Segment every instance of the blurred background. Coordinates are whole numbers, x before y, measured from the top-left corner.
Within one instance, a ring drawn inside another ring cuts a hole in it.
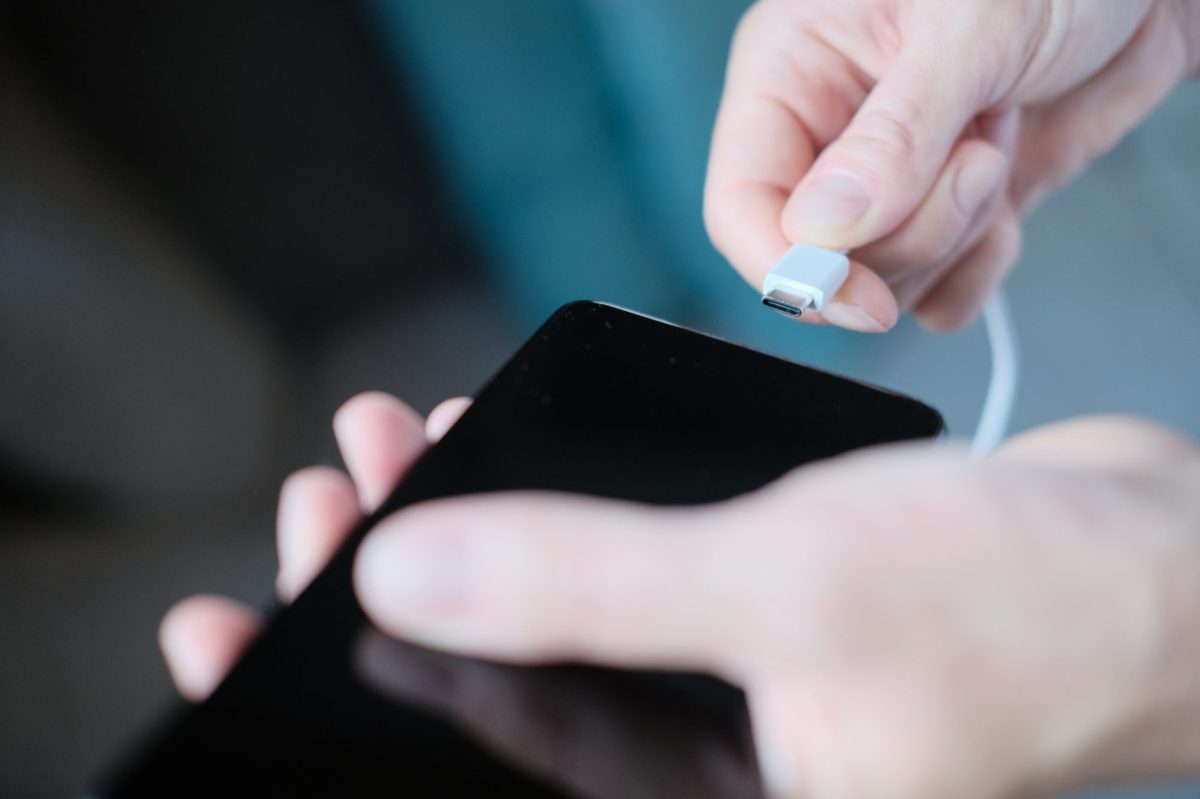
[[[700,211],[705,158],[731,32],[747,0],[450,0],[79,2],[0,3],[0,797],[70,796],[168,704],[172,694],[154,642],[157,622],[171,602],[189,593],[212,590],[261,604],[272,590],[274,493],[286,473],[313,462],[337,463],[328,420],[341,401],[364,389],[388,389],[426,411],[442,397],[472,392],[555,306],[578,297],[612,301],[801,361],[908,392],[944,410],[954,432],[970,434],[986,382],[989,357],[981,329],[936,338],[905,322],[893,336],[868,338],[795,325],[767,313],[706,241]],[[1146,126],[1028,222],[1025,256],[1010,289],[1026,361],[1017,428],[1096,411],[1138,412],[1200,437],[1200,138],[1200,87],[1182,88]]]

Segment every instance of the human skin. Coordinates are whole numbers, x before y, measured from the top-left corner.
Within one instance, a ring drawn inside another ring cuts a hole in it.
[[[808,317],[865,332],[891,329],[900,311],[912,308],[923,323],[937,330],[953,329],[970,321],[1014,265],[1020,250],[1020,219],[1047,193],[1064,184],[1138,125],[1181,80],[1197,71],[1200,46],[1200,11],[1191,0],[1010,0],[988,3],[935,0],[760,0],[745,17],[735,37],[724,96],[713,141],[705,203],[708,228],[716,246],[755,287],[793,242],[853,250],[851,277],[827,313]]]
[[[1200,462],[1194,444],[1169,431],[1135,420],[1091,418],[1022,435],[986,461],[972,463],[960,452],[895,446],[805,467],[759,493],[713,507],[668,510],[568,496],[524,494],[443,501],[402,511],[370,534],[358,556],[355,582],[363,605],[382,631],[432,647],[517,662],[575,659],[623,666],[707,669],[747,691],[764,776],[774,796],[880,798],[1042,795],[1097,781],[1200,773],[1200,632],[1191,621],[1200,585]],[[969,320],[1011,267],[1018,249],[1020,215],[1118,141],[1184,76],[1196,71],[1197,5],[1183,0],[957,3],[934,0],[762,0],[739,29],[712,155],[705,214],[715,242],[753,284],[794,241],[852,249],[856,267],[823,321],[859,330],[884,331],[910,306],[931,327],[948,330]],[[288,601],[314,576],[362,511],[378,504],[425,445],[451,424],[463,401],[438,409],[427,425],[394,398],[368,394],[345,405],[334,426],[351,478],[329,469],[303,471],[285,483],[279,512],[280,596]],[[180,691],[197,700],[212,690],[260,628],[253,611],[218,597],[181,602],[164,620],[161,643]],[[851,207],[846,181],[861,183],[867,200],[839,223],[835,210]]]
[[[906,446],[879,449],[805,467],[764,490],[722,505],[672,510],[563,495],[521,494],[440,501],[399,512],[366,538],[354,575],[360,601],[380,629],[406,641],[507,662],[588,661],[610,665],[711,671],[746,690],[765,780],[777,796],[932,797],[1041,795],[1103,780],[1172,776],[1200,770],[1200,631],[1193,622],[1200,581],[1200,452],[1180,435],[1135,420],[1093,419],[1065,423],[1018,437],[987,461],[971,463],[962,452]],[[372,394],[353,399],[339,414],[335,430],[351,477],[326,468],[302,471],[284,486],[279,517],[280,597],[289,601],[319,570],[363,511],[376,505],[425,445],[417,414],[390,397]],[[255,612],[219,597],[195,597],[180,604],[164,619],[161,644],[183,694],[200,700],[216,685],[260,628]],[[465,405],[458,400],[431,417],[434,439]]]

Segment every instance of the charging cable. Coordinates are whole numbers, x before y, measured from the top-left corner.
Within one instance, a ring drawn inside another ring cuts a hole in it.
[[[1006,295],[1002,289],[997,289],[984,306],[983,316],[991,353],[991,372],[987,391],[971,446],[971,455],[977,459],[987,456],[999,446],[1007,435],[1019,385],[1020,361],[1015,329]]]
[[[1008,302],[1002,290],[998,290],[986,303],[983,316],[991,353],[991,373],[980,416],[970,448],[972,457],[979,459],[991,453],[1004,439],[1008,431],[1019,382],[1019,352]],[[849,274],[849,259],[846,252],[800,244],[793,246],[764,280],[762,304],[792,318],[798,318],[808,312],[820,312],[842,286]]]

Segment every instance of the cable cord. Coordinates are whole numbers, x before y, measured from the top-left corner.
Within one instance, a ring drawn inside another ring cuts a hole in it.
[[[847,252],[796,243],[765,277],[762,289],[762,305],[792,318],[798,318],[810,311],[821,311],[827,300],[835,295],[848,277],[850,264]],[[977,459],[987,456],[1004,440],[1009,427],[1019,380],[1019,356],[1014,327],[1006,298],[1002,290],[997,290],[985,305],[983,315],[991,353],[991,375],[979,422],[971,446],[971,455]]]
[[[995,450],[1005,438],[1009,429],[1019,383],[1020,361],[1019,350],[1009,304],[1003,290],[997,290],[984,306],[983,317],[991,353],[991,371],[989,383],[976,430],[971,445],[971,456],[976,459],[984,458]]]

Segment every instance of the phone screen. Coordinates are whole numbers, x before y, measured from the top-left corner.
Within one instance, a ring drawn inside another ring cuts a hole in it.
[[[360,526],[325,571],[292,606],[280,612],[215,694],[205,704],[185,710],[98,795],[110,797],[213,795],[482,797],[749,797],[760,793],[746,711],[740,692],[703,676],[635,673],[573,665],[521,668],[443,655],[386,638],[368,624],[352,593],[351,568],[356,545],[375,522],[409,504],[441,497],[521,488],[575,492],[656,504],[702,504],[724,500],[762,487],[802,464],[870,445],[938,436],[944,427],[939,414],[917,401],[755,352],[612,306],[577,302],[558,311],[490,382],[455,427],[420,459],[382,508]],[[803,536],[804,518],[781,520]]]

